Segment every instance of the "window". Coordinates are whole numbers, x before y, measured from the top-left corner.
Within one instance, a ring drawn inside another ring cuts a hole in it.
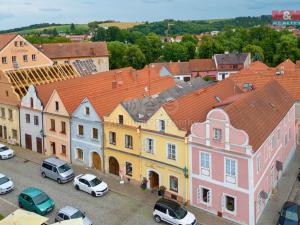
[[[66,146],[65,145],[61,145],[61,153],[62,155],[66,155]]]
[[[77,148],[77,159],[82,160],[83,160],[83,150],[79,148]]]
[[[36,61],[36,55],[34,54],[32,54],[32,61]]]
[[[34,125],[38,126],[39,124],[39,117],[38,116],[34,116]]]
[[[50,129],[51,131],[55,131],[55,120],[54,119],[50,119]]]
[[[109,132],[109,143],[113,145],[116,145],[116,133],[114,132]]]
[[[285,134],[284,143],[285,147],[287,145],[288,139],[287,134]]]
[[[30,114],[26,114],[25,117],[26,123],[30,123]]]
[[[173,144],[167,144],[167,158],[172,160],[176,160],[176,146]]]
[[[132,163],[128,162],[126,162],[126,175],[128,176],[132,176],[132,171],[133,171],[132,167]]]
[[[278,129],[277,132],[277,139],[280,140],[280,129]]]
[[[66,123],[62,121],[61,124],[61,132],[62,134],[66,134]]]
[[[163,206],[156,204],[155,206],[155,210],[157,210],[163,213],[166,213],[166,208]]]
[[[28,56],[27,55],[23,55],[23,60],[24,62],[28,62]]]
[[[14,43],[15,47],[18,47],[18,41],[15,41]]]
[[[200,157],[201,162],[200,160],[201,166],[200,164],[201,170],[201,174],[206,176],[210,176],[210,154],[205,152],[201,152]]]
[[[272,149],[274,150],[276,147],[277,143],[276,142],[276,138],[274,134],[272,137]]]
[[[23,47],[24,46],[24,42],[22,41],[20,41],[20,47]]]
[[[16,62],[17,60],[16,61],[16,56],[12,56],[12,62]]]
[[[220,141],[222,137],[222,130],[218,128],[214,128],[213,131],[214,131],[214,135],[213,139],[216,140]]]
[[[34,106],[34,102],[33,98],[30,98],[30,107],[33,108]]]
[[[98,129],[97,128],[93,128],[92,131],[92,133],[93,137],[92,135],[93,139],[98,139]]]
[[[236,169],[237,171],[236,164],[236,160],[226,158],[225,161],[225,180],[227,183],[236,184],[236,176],[237,172]]]
[[[5,91],[6,97],[9,97],[9,92],[7,90]]]
[[[85,107],[85,115],[90,115],[90,108],[89,107]]]
[[[225,209],[230,212],[235,212],[235,198],[227,195],[225,195]]]
[[[259,153],[256,158],[256,163],[257,173],[260,172],[261,168],[261,157]]]
[[[159,131],[161,132],[165,132],[165,121],[163,120],[159,120]]]
[[[55,101],[55,110],[58,111],[59,111],[59,102],[57,101]]]
[[[1,108],[1,117],[4,118],[5,118],[5,108]]]
[[[9,116],[8,114],[9,117],[8,118],[9,120],[13,120],[13,113],[11,109],[9,109],[8,112]]]
[[[2,57],[2,64],[7,64],[7,57]]]
[[[197,199],[198,203],[202,203],[208,205],[212,204],[211,203],[211,190],[206,188],[202,187],[199,186],[197,190]]]
[[[17,139],[18,135],[18,134],[17,130],[13,129],[12,130],[12,137],[13,139]]]
[[[132,149],[133,147],[133,140],[132,136],[128,135],[125,135],[125,148],[127,148]]]
[[[79,136],[83,136],[84,134],[84,129],[83,125],[78,125],[78,128],[77,133]]]
[[[178,178],[174,176],[170,176],[169,178],[170,188],[169,188],[171,191],[178,192]]]
[[[153,154],[154,152],[154,140],[150,138],[146,138],[145,140],[145,144],[144,149],[146,152],[151,153]]]
[[[123,122],[123,115],[119,115],[118,120],[119,118],[119,124],[123,124],[124,120]]]

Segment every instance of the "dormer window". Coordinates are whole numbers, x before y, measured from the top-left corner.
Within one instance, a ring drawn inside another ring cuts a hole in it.
[[[214,134],[213,139],[219,141],[220,141],[222,137],[222,130],[218,128],[214,128]]]
[[[161,132],[165,132],[165,121],[163,120],[159,120],[159,131]]]
[[[119,124],[123,124],[124,122],[124,120],[123,115],[119,115],[119,116],[118,120],[119,118]]]
[[[57,100],[55,103],[55,110],[58,111],[59,111],[59,102]]]
[[[88,115],[86,116],[90,115],[90,108],[89,107],[85,107],[85,115]]]

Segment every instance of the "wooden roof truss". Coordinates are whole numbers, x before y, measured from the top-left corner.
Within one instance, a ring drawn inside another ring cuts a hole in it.
[[[26,94],[29,86],[32,85],[40,85],[68,79],[72,78],[79,77],[79,76],[75,69],[69,64],[58,64],[58,65],[39,67],[29,68],[25,69],[15,70],[6,71],[5,74],[9,80],[15,92],[20,99]]]

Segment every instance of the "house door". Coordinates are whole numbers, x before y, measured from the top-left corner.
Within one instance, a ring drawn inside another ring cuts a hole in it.
[[[101,170],[101,159],[98,153],[94,152],[93,151],[92,157],[93,163],[93,167],[99,170]]]
[[[32,140],[31,135],[25,134],[25,145],[26,149],[28,149],[32,150]]]
[[[150,189],[158,189],[159,187],[159,177],[158,173],[157,173],[153,171],[152,170],[149,174],[150,185]]]
[[[6,126],[3,126],[3,138],[6,139],[7,139],[7,130]]]
[[[37,152],[42,154],[42,139],[38,137],[37,136],[36,141]]]
[[[112,157],[110,157],[109,160],[109,173],[119,176],[119,164],[116,158]]]
[[[51,144],[50,143],[51,147],[52,153],[54,155],[56,155],[56,147],[55,142],[50,142]]]

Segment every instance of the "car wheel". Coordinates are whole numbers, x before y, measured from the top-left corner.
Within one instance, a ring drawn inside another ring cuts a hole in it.
[[[75,188],[78,192],[80,189],[78,185],[75,185]]]
[[[46,178],[46,175],[43,171],[41,174],[43,178]]]
[[[155,214],[154,219],[156,223],[160,223],[161,221],[161,220],[160,216],[156,215]]]
[[[90,194],[94,197],[96,197],[96,196],[95,192],[93,192]]]
[[[61,184],[61,182],[62,184],[61,179],[58,178],[57,181],[58,184]]]

